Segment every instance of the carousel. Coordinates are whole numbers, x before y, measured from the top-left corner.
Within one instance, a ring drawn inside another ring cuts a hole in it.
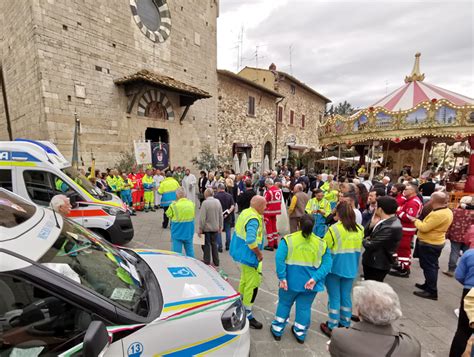
[[[365,164],[372,176],[379,163],[398,174],[404,168],[410,168],[413,176],[420,176],[431,159],[432,148],[439,143],[445,143],[447,147],[456,143],[470,142],[470,153],[467,183],[459,185],[451,183],[451,187],[463,192],[474,192],[474,99],[453,92],[425,82],[425,75],[420,72],[420,54],[416,53],[415,62],[411,75],[405,77],[405,84],[367,108],[345,117],[338,115],[326,117],[319,129],[320,144],[324,147],[334,147],[351,148],[359,154],[359,164]],[[376,153],[383,153],[383,162],[373,160],[366,162],[367,157],[374,158]]]

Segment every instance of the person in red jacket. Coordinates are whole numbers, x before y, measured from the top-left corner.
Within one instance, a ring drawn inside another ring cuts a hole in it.
[[[409,277],[410,273],[412,241],[417,229],[416,228],[413,219],[418,218],[422,210],[423,205],[418,195],[418,187],[414,184],[408,183],[404,189],[403,194],[407,201],[397,209],[397,214],[402,224],[402,230],[403,232],[401,241],[396,254],[397,264],[389,274],[394,276],[403,277]]]
[[[143,192],[142,182],[143,174],[141,168],[139,173],[136,173],[136,168],[134,167],[128,177],[132,182],[132,200],[133,208],[137,211],[141,210],[143,209],[142,205],[144,190]]]
[[[267,203],[266,208],[264,212],[264,217],[266,229],[268,244],[263,248],[266,250],[273,251],[278,245],[278,233],[276,223],[277,216],[281,214],[281,208],[282,192],[274,183],[273,179],[267,178],[265,181],[266,190],[265,195],[265,199]]]

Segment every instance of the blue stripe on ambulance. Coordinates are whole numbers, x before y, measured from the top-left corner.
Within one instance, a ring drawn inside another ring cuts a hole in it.
[[[197,355],[213,349],[225,344],[229,344],[233,340],[239,337],[239,335],[232,335],[226,334],[215,339],[193,346],[172,352],[163,354],[159,354],[160,356],[167,357],[187,357]]]
[[[33,162],[41,162],[37,158],[28,153],[24,152],[14,151],[0,151],[0,161],[17,161],[28,162],[26,161]]]

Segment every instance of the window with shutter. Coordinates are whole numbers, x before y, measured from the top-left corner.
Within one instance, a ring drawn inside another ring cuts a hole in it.
[[[255,97],[251,96],[249,96],[248,107],[248,115],[253,116],[255,116]]]

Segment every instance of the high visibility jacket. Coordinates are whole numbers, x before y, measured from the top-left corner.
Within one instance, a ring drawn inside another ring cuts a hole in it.
[[[180,186],[179,184],[174,178],[170,177],[166,177],[160,184],[160,186],[158,190],[158,193],[162,195],[161,202],[161,206],[164,207],[168,207],[172,202],[176,200],[176,190],[181,187]]]
[[[133,185],[132,181],[129,179],[124,179],[121,177],[119,177],[117,181],[117,189],[120,191],[125,191],[131,189],[131,188]]]
[[[406,201],[403,205],[399,207],[397,211],[397,215],[402,223],[403,236],[413,237],[417,230],[414,222],[409,218],[416,218],[420,215],[423,208],[423,205],[421,201],[418,196],[414,196]]]
[[[327,192],[326,192],[324,196],[324,198],[328,200],[331,203],[337,202],[339,197],[338,198],[339,194],[338,190],[331,190]]]
[[[69,190],[69,186],[60,179],[58,178],[56,178],[55,181],[55,187],[57,191],[63,192],[67,192]]]
[[[304,237],[301,231],[291,234],[284,237],[287,244],[288,250],[286,261],[285,261],[287,265],[296,265],[307,266],[317,268],[320,266],[322,258],[326,250],[327,245],[325,241],[320,239],[313,234],[308,238]]]
[[[338,222],[330,227],[323,239],[325,240],[329,249],[330,249],[333,260],[331,271],[332,274],[347,278],[355,278],[357,275],[363,238],[364,238],[364,228],[358,224],[356,232],[349,231],[344,228],[342,222]]]
[[[154,180],[152,176],[145,175],[142,179],[142,183],[143,185],[144,191],[152,191],[155,186],[155,184]]]
[[[317,198],[311,198],[313,199],[309,200],[307,204],[305,209],[308,214],[313,214],[313,211],[319,210],[323,211],[323,216],[326,217],[330,214],[331,210],[330,204],[329,201],[324,198],[320,201],[317,200]]]
[[[326,193],[327,192],[330,190],[330,183],[327,181],[322,184],[324,185],[321,185],[320,189]]]
[[[267,205],[265,209],[264,215],[273,216],[281,214],[281,209],[282,191],[276,186],[271,186],[265,193],[265,198],[267,202]]]
[[[135,174],[132,173],[128,175],[128,179],[131,180],[131,188],[135,190],[136,190],[140,189],[141,183],[141,179]]]
[[[317,282],[313,291],[323,291],[325,278],[331,268],[331,256],[325,241],[312,234],[307,239],[303,236],[301,230],[292,234],[285,236],[283,240],[280,244],[275,258],[276,264],[277,275],[280,280],[287,280],[289,290],[298,291],[307,291],[304,286],[312,278]]]
[[[117,186],[117,177],[110,175],[106,177],[106,180],[107,184],[113,193],[118,191]]]
[[[259,262],[255,253],[250,249],[256,247],[263,249],[263,220],[261,215],[253,208],[249,208],[242,211],[237,220],[230,248],[230,254],[235,261],[252,267],[258,267]],[[256,220],[258,223],[258,227],[255,241],[251,243],[247,236],[247,224],[252,220]]]
[[[186,198],[182,198],[170,204],[165,214],[170,218],[171,224],[171,238],[181,240],[192,240],[194,234],[195,228],[195,204],[190,200]]]

